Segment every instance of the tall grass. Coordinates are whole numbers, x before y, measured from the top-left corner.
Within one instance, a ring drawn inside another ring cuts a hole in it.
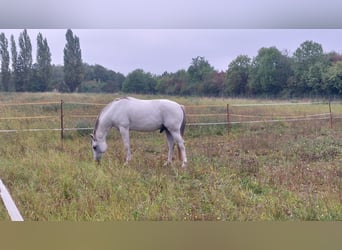
[[[5,133],[1,133],[0,158],[0,177],[9,189],[25,220],[50,221],[93,221],[170,220],[174,221],[195,220],[243,221],[290,220],[316,220],[329,221],[342,219],[342,200],[341,189],[342,167],[342,123],[337,121],[334,125],[334,129],[330,129],[327,121],[312,122],[243,125],[234,125],[228,134],[226,126],[194,127],[187,127],[185,137],[189,163],[187,170],[180,168],[181,163],[176,160],[168,167],[163,166],[167,156],[167,146],[164,134],[132,132],[131,139],[133,159],[129,166],[124,165],[124,152],[119,134],[114,130],[110,132],[108,140],[108,149],[100,166],[93,162],[88,135],[72,131],[67,132],[63,143],[58,131]],[[6,102],[57,101],[61,99],[71,101],[105,103],[114,98],[110,95],[63,95],[50,93],[37,95],[33,94],[12,95],[12,98],[6,97]],[[186,105],[215,104],[226,104],[228,100],[203,98],[178,98],[172,98]],[[0,203],[0,220],[9,220],[5,207]],[[15,120],[13,125],[10,121],[6,126],[27,126]],[[35,126],[47,126],[45,120],[37,120]],[[69,106],[67,112],[76,113],[78,107]],[[44,113],[57,112],[52,107]],[[102,107],[98,107],[90,112],[97,113]],[[80,121],[80,125],[86,125],[88,121]],[[86,113],[91,111],[84,108],[81,112]],[[237,103],[242,100],[229,100]]]

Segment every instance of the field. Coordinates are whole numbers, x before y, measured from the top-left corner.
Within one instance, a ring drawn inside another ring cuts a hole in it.
[[[118,131],[112,130],[107,138],[108,149],[100,165],[94,164],[87,130],[65,131],[63,142],[59,131],[45,131],[0,133],[0,177],[9,190],[25,220],[34,221],[114,221],[153,220],[192,221],[199,220],[222,221],[302,221],[306,220],[331,221],[342,220],[342,119],[336,119],[331,129],[328,120],[310,120],[306,121],[239,124],[231,124],[228,134],[227,125],[187,126],[184,137],[189,161],[187,169],[181,169],[177,156],[170,167],[163,166],[167,156],[167,146],[165,136],[157,131],[153,133],[131,132],[132,161],[128,166],[124,165],[124,152]],[[0,119],[0,130],[40,128],[59,128],[59,101],[64,99],[65,128],[91,127],[96,119],[92,116],[98,114],[102,107],[70,104],[72,102],[106,104],[117,95],[58,94],[54,93],[24,94],[0,94],[1,103],[25,103],[52,102],[46,105],[18,106],[0,106],[1,117],[41,116],[51,116],[51,119]],[[274,107],[262,106],[238,107],[242,103],[263,103],[272,101],[232,99],[183,97],[168,97],[188,107],[189,123],[200,122],[190,116],[196,112],[215,113],[212,109],[196,111],[196,105],[221,105],[223,110],[230,104],[232,112],[246,115],[273,115],[278,112],[295,117],[301,114],[314,114],[326,112],[327,105],[281,106]],[[0,201],[0,220],[10,220],[5,208]],[[342,103],[336,103],[333,107],[334,114],[342,114]]]

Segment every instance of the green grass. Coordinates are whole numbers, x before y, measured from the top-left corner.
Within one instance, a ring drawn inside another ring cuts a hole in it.
[[[112,130],[107,141],[109,146],[100,166],[93,162],[88,133],[66,132],[65,140],[61,142],[59,132],[1,133],[0,158],[0,177],[8,188],[25,220],[40,221],[113,221],[153,220],[192,221],[196,220],[229,221],[319,220],[323,221],[342,220],[341,189],[342,167],[342,124],[338,120],[330,130],[327,120],[315,122],[280,123],[245,125],[234,125],[228,133],[225,126],[198,127],[187,127],[185,137],[189,163],[187,170],[182,170],[180,161],[176,160],[168,167],[163,166],[167,156],[167,146],[164,134],[132,132],[131,139],[133,159],[129,166],[124,165],[124,152],[119,134]],[[1,100],[6,102],[57,101],[62,99],[67,101],[105,103],[114,98],[110,95],[64,95],[48,93],[46,94],[16,94],[11,98],[1,94]],[[191,98],[169,97],[187,105],[224,105],[228,102],[242,103],[246,100],[230,100],[206,98]],[[0,121],[1,130],[5,126],[12,128],[43,127],[58,126],[58,120],[55,124],[40,120],[32,122],[6,121],[6,126]],[[7,116],[58,113],[53,107],[45,108],[44,113],[38,106],[30,111],[17,107],[16,111],[2,107]],[[71,105],[66,107],[66,114],[97,114],[102,107],[82,107]],[[83,126],[93,124],[93,120],[76,119],[67,126]],[[0,203],[0,220],[9,220],[5,207]],[[283,112],[290,113],[287,107]]]

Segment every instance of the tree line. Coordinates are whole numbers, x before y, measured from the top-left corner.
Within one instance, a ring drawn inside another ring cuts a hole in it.
[[[160,75],[155,75],[142,69],[137,69],[125,75],[106,68],[98,64],[92,65],[83,62],[79,38],[74,33],[69,28],[66,33],[66,43],[64,49],[64,65],[51,65],[51,55],[47,40],[40,32],[37,37],[37,50],[35,63],[33,63],[31,41],[25,29],[18,38],[18,46],[12,34],[10,38],[10,54],[8,40],[2,32],[0,36],[0,50],[1,68],[0,91],[38,91],[85,92],[117,92],[151,94],[186,95],[219,96],[249,96],[290,97],[317,96],[329,96],[342,97],[342,54],[335,52],[325,53],[321,44],[311,41],[304,41],[291,56],[288,51],[280,51],[275,47],[261,48],[253,59],[246,55],[238,55],[228,66],[226,71],[217,71],[205,58],[200,56],[193,58],[189,67],[172,73],[166,72]]]
[[[83,65],[81,55],[81,51],[78,37],[73,35],[70,29],[66,31],[66,38],[67,42],[64,49],[64,65],[62,68],[51,64],[51,52],[46,38],[39,32],[37,36],[37,50],[35,63],[33,63],[32,52],[32,43],[26,29],[21,32],[17,42],[12,34],[10,38],[10,56],[9,49],[9,42],[4,33],[0,33],[0,51],[1,67],[0,90],[7,92],[11,91],[22,92],[41,92],[55,90],[63,90],[73,92],[82,81],[83,77]]]

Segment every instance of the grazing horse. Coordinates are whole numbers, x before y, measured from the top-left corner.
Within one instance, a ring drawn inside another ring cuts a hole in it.
[[[93,132],[90,136],[94,159],[99,162],[102,156],[105,152],[107,148],[106,137],[111,127],[118,128],[122,138],[126,153],[126,165],[131,160],[130,141],[129,132],[130,130],[151,132],[159,129],[161,134],[164,130],[166,133],[168,148],[168,156],[166,165],[170,164],[172,160],[174,145],[176,143],[178,147],[179,157],[182,161],[182,167],[186,167],[187,161],[186,153],[183,138],[186,120],[184,106],[172,101],[164,99],[152,100],[142,100],[131,97],[125,97],[121,98],[117,98],[106,106],[101,112],[97,118]]]

